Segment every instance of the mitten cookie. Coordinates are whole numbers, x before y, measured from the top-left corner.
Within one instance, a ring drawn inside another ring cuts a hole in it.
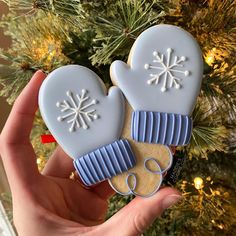
[[[85,67],[76,65],[68,65],[55,70],[51,72],[41,86],[39,94],[39,105],[42,116],[48,128],[60,145],[69,156],[74,159],[74,165],[85,185],[91,185],[99,182],[128,170],[135,165],[135,158],[127,139],[119,139],[122,131],[124,118],[124,98],[119,88],[115,87],[110,88],[108,94],[106,94],[106,89],[104,84],[98,76],[92,71]]]
[[[139,142],[143,142],[176,146],[188,144],[191,138],[192,122],[190,117],[200,90],[203,71],[203,65],[201,51],[196,41],[189,33],[178,27],[169,25],[158,25],[150,28],[141,33],[135,42],[131,50],[127,64],[121,61],[116,61],[111,64],[111,77],[115,85],[119,86],[134,110],[132,117],[131,134],[133,139]]]

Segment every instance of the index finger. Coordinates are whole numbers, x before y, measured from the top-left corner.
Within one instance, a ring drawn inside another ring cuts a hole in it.
[[[34,151],[30,143],[29,137],[31,130],[33,124],[34,114],[37,109],[38,99],[38,95],[39,89],[42,83],[46,76],[43,72],[39,71],[34,74],[31,80],[22,92],[15,102],[11,112],[3,130],[0,139],[1,149],[0,149],[3,162],[7,175],[12,192],[17,190],[28,185],[30,181],[34,181],[34,178],[38,172]]]
[[[16,100],[2,132],[1,136],[5,138],[2,140],[8,144],[24,144],[29,143],[29,137],[32,127],[34,116],[38,106],[38,92],[41,85],[46,76],[42,71],[37,71],[24,89]]]

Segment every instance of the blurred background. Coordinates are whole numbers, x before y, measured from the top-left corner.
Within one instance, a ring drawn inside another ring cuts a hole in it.
[[[10,191],[9,187],[5,173],[1,159],[0,160],[0,193],[2,200],[2,202],[0,198],[0,236],[13,236],[16,234],[15,233],[12,226],[11,226],[10,222],[12,218],[12,213],[8,211],[11,207],[11,201],[9,197],[10,195]],[[0,97],[0,133],[2,129],[9,114],[11,107],[6,101],[6,99],[2,97]],[[4,29],[0,28],[0,48],[4,48],[6,49],[10,46],[11,42],[11,38],[4,35],[2,30]],[[8,12],[8,8],[6,4],[2,2],[0,2],[0,17]],[[3,64],[7,64],[7,61],[6,61],[1,58],[0,59],[0,63]],[[9,216],[9,220],[5,217]]]
[[[6,101],[7,100],[3,97],[0,97],[0,133],[2,129],[9,114],[11,107]],[[1,160],[0,161],[0,193],[9,192],[9,189],[7,181],[5,177],[5,173],[3,168]],[[11,41],[10,37],[4,36],[2,27],[1,29],[0,27],[0,48],[5,48],[6,50],[9,46],[10,48]],[[6,4],[0,1],[0,17],[5,13],[9,12],[8,11],[8,8]],[[1,58],[0,59],[0,63],[3,64],[7,64],[7,61],[6,61]]]
[[[201,91],[195,108],[192,115],[193,123],[193,131],[190,144],[185,147],[177,147],[175,156],[186,160],[177,183],[164,183],[169,185],[173,184],[183,193],[184,199],[181,203],[167,210],[159,220],[155,221],[143,235],[236,235],[236,107],[236,0],[230,0],[171,0],[129,0],[123,1],[101,0],[73,0],[69,1],[33,0],[0,0],[0,14],[5,14],[1,17],[0,26],[0,128],[2,128],[13,103],[36,70],[41,69],[46,73],[66,64],[79,64],[92,69],[102,78],[107,87],[111,86],[109,75],[109,69],[111,62],[117,59],[126,61],[131,47],[138,35],[150,26],[162,23],[170,24],[179,26],[191,33],[197,40],[202,50],[204,62],[204,73]],[[36,153],[38,168],[42,170],[55,147],[55,143],[41,144],[40,135],[49,133],[39,113],[37,112],[31,136],[31,141]],[[0,182],[1,200],[4,204],[10,220],[12,219],[11,197],[1,164],[0,166],[1,178]],[[131,200],[132,196],[125,197],[116,195],[109,202],[108,218]]]
[[[2,130],[3,126],[10,111],[11,106],[7,103],[5,98],[1,97],[0,98],[0,109],[1,113],[0,120],[0,130]],[[10,47],[11,42],[11,38],[9,36],[5,36],[3,33],[3,29],[1,27],[0,30],[0,48],[6,48]],[[5,15],[8,11],[8,8],[6,4],[0,1],[0,18],[5,12]],[[7,64],[7,61],[3,60],[5,59],[0,58],[0,63],[3,64]]]

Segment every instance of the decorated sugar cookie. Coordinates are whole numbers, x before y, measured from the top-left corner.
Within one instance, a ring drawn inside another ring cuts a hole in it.
[[[200,89],[203,71],[201,52],[197,43],[191,35],[179,27],[168,25],[158,25],[150,28],[143,32],[136,40],[131,50],[127,64],[121,61],[116,61],[112,63],[110,71],[112,80],[115,85],[119,86],[133,109],[133,111],[129,105],[126,114],[126,118],[125,125],[130,126],[123,131],[130,130],[131,135],[125,132],[121,135],[129,140],[134,151],[137,160],[137,164],[133,168],[126,172],[116,176],[109,180],[111,186],[118,192],[125,195],[129,194],[133,194],[141,196],[151,196],[159,189],[166,172],[170,169],[173,162],[172,155],[169,148],[159,144],[170,145],[185,145],[189,143],[191,137],[192,123],[190,116],[194,107]],[[175,161],[176,165],[172,169],[172,173],[168,173],[169,182],[175,183],[179,170],[183,162]]]
[[[127,64],[121,61],[116,61],[111,64],[111,77],[114,83],[121,89],[134,111],[132,115],[131,130],[131,135],[134,140],[140,142],[178,146],[179,145],[185,145],[189,143],[191,137],[192,125],[192,120],[190,116],[193,110],[200,89],[203,71],[203,65],[201,51],[196,41],[189,33],[178,27],[169,25],[158,25],[152,27],[141,33],[135,42],[131,50]]]
[[[135,157],[129,143],[126,139],[119,139],[123,128],[125,112],[124,107],[124,98],[119,88],[113,87],[108,90],[108,95],[104,84],[96,74],[87,68],[75,65],[68,65],[55,70],[51,72],[41,86],[39,94],[39,105],[42,116],[48,128],[56,140],[68,155],[74,159],[74,165],[84,184],[89,185],[95,184],[109,178],[128,170],[135,165]]]
[[[123,195],[133,194],[139,196],[147,197],[153,195],[160,187],[167,171],[171,168],[173,161],[172,153],[167,145],[186,145],[189,141],[191,136],[192,122],[190,116],[200,89],[202,73],[202,60],[199,48],[195,40],[186,32],[178,27],[166,25],[158,25],[150,28],[142,33],[137,39],[132,48],[127,65],[119,60],[111,64],[111,76],[114,83],[121,88],[112,87],[107,95],[105,85],[96,74],[87,68],[73,65],[62,67],[52,72],[44,82],[40,90],[39,103],[42,115],[50,131],[66,153],[74,159],[74,165],[85,185],[92,185],[107,179],[114,190]],[[125,103],[121,89],[130,104]]]

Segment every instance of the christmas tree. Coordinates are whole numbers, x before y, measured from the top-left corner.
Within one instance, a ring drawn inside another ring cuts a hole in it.
[[[184,200],[179,204],[166,211],[162,217],[155,222],[144,235],[236,235],[236,137],[235,133],[236,113],[236,57],[236,2],[232,0],[201,0],[197,1],[185,0],[153,0],[100,1],[80,0],[63,1],[53,0],[3,0],[9,7],[10,13],[2,18],[0,25],[12,40],[12,47],[6,50],[0,49],[0,57],[8,61],[9,65],[1,65],[0,74],[0,81],[3,86],[0,95],[5,97],[11,105],[36,70],[40,69],[47,73],[63,65],[70,64],[79,64],[90,68],[102,78],[108,87],[112,85],[109,76],[110,63],[116,59],[126,61],[131,47],[138,35],[150,26],[162,23],[170,24],[179,26],[191,33],[197,40],[202,50],[204,58],[204,74],[201,92],[193,116],[194,125],[191,142],[187,147],[177,148],[175,155],[186,159],[182,174],[175,187],[183,192]],[[40,170],[45,165],[47,158],[55,147],[55,143],[44,145],[40,143],[40,135],[49,133],[38,112],[32,134],[32,142],[38,157],[37,162]],[[132,197],[125,197],[116,195],[110,200],[109,217],[130,201]]]

